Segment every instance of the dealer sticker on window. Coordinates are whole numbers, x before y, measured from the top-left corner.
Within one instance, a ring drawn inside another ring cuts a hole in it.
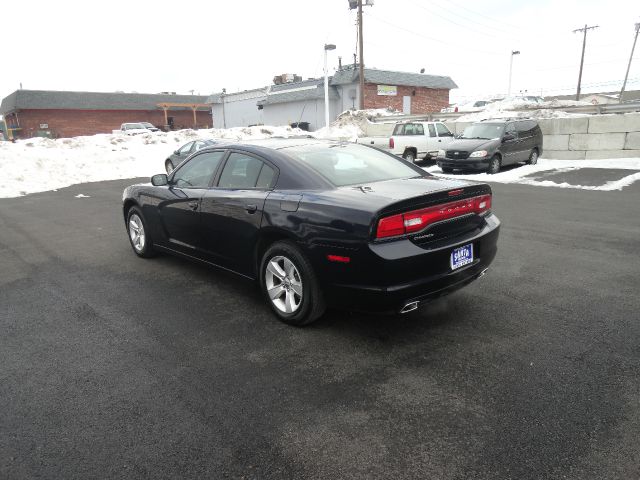
[[[455,270],[469,264],[473,262],[473,244],[469,244],[457,248],[452,251],[450,258],[450,265],[452,270]]]

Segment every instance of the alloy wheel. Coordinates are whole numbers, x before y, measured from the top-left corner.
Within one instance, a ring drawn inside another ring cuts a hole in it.
[[[295,264],[288,258],[284,256],[275,256],[268,261],[265,273],[265,279],[267,294],[276,308],[283,313],[290,314],[296,312],[302,303],[303,295],[303,288],[301,276]]]
[[[141,218],[134,212],[129,219],[129,233],[133,247],[137,252],[141,252],[144,250],[146,238],[143,224]]]
[[[537,164],[538,156],[538,155],[537,151],[534,150],[531,154],[529,163],[532,165],[533,165]]]

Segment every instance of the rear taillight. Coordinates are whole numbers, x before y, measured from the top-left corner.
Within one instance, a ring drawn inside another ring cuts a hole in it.
[[[393,137],[392,136],[389,140],[389,147],[390,149],[394,149],[395,148],[394,141]]]
[[[399,214],[380,219],[377,231],[376,238],[383,238],[395,236],[404,234],[405,232],[403,214]]]
[[[376,235],[377,239],[402,235],[419,231],[434,223],[472,213],[481,214],[491,210],[491,194],[455,201],[391,216],[383,218],[379,220]]]

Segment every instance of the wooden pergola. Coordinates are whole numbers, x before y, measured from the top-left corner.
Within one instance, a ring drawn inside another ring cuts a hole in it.
[[[158,107],[163,109],[165,121],[165,125],[169,124],[168,123],[168,118],[167,111],[172,108],[190,108],[193,113],[193,117],[194,127],[197,127],[197,117],[196,113],[199,108],[205,108],[209,109],[211,105],[200,103],[170,103],[166,102],[157,104]]]

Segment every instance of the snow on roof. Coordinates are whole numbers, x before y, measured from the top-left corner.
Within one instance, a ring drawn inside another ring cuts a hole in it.
[[[409,86],[442,89],[449,89],[458,88],[454,81],[449,76],[439,76],[417,73],[394,71],[365,68],[364,71],[365,81],[369,83],[391,85]],[[359,79],[359,69],[352,66],[336,71],[331,80],[331,85],[342,85],[357,82]]]
[[[15,110],[38,109],[102,110],[155,110],[158,103],[183,103],[204,104],[207,96],[191,95],[155,94],[131,93],[97,92],[54,91],[38,90],[17,90],[3,99],[0,108],[0,113],[6,114]]]

